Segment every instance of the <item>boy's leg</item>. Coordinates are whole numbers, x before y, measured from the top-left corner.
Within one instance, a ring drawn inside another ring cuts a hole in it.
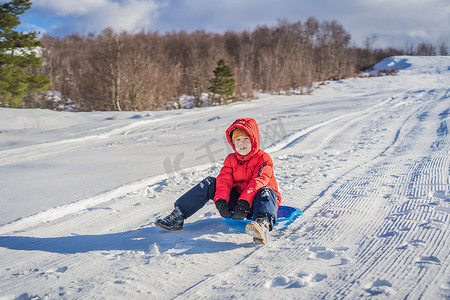
[[[207,177],[196,185],[183,195],[175,202],[174,206],[179,208],[182,213],[184,218],[186,219],[202,208],[209,200],[214,198],[215,193],[216,189],[216,178],[212,177]]]
[[[255,197],[253,204],[253,214],[252,219],[255,220],[259,218],[263,218],[267,217],[269,222],[269,230],[271,231],[273,227],[276,222],[277,214],[277,195],[275,191],[270,187],[267,186],[260,189]]]
[[[255,197],[253,204],[253,221],[247,224],[246,229],[246,233],[253,237],[254,243],[261,244],[266,244],[268,240],[268,234],[272,229],[276,222],[277,204],[277,194],[272,188],[268,187],[264,187],[260,189]]]

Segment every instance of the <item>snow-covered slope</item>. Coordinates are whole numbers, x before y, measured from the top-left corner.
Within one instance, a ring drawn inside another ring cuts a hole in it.
[[[116,113],[110,112],[70,113],[35,110],[0,109],[0,298],[45,299],[65,298],[70,299],[116,298],[131,299],[228,299],[232,298],[265,299],[448,299],[450,295],[450,222],[449,127],[450,97],[450,57],[392,57],[380,63],[378,69],[401,68],[397,76],[349,79],[326,84],[309,96],[264,96],[258,100],[219,107],[163,112]],[[233,228],[223,222],[212,203],[188,220],[182,232],[163,232],[152,224],[155,219],[170,212],[176,198],[206,176],[217,176],[223,158],[230,150],[225,141],[224,130],[239,117],[254,117],[260,125],[263,146],[273,157],[277,177],[285,204],[300,207],[305,214],[284,230],[275,230],[268,245],[256,248],[239,227]]]

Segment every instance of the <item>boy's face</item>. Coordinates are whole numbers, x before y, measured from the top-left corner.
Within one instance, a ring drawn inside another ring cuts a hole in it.
[[[236,138],[234,143],[236,151],[241,155],[244,156],[251,152],[252,147],[251,146],[251,142],[250,137],[246,136],[238,136],[240,137]]]

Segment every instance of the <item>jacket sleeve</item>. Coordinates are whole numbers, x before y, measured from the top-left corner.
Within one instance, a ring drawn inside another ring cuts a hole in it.
[[[240,196],[240,200],[244,200],[248,202],[252,205],[255,197],[258,191],[263,187],[269,184],[270,180],[273,176],[273,162],[271,158],[268,154],[263,154],[257,166],[253,172],[253,178],[249,182],[247,186]]]
[[[214,203],[219,199],[223,199],[229,201],[230,194],[233,187],[233,169],[231,161],[232,158],[230,154],[226,158],[217,178],[216,179],[216,190],[214,198]]]

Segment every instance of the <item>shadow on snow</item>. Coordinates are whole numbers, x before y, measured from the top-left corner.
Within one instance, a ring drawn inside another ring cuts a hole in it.
[[[239,240],[233,239],[237,242],[222,241],[218,241],[211,237],[212,235],[225,234],[240,233],[244,234],[239,226],[235,227],[228,225],[220,218],[213,218],[211,219],[201,220],[191,223],[186,223],[182,231],[170,232],[159,228],[152,224],[145,227],[124,232],[95,235],[76,235],[57,237],[6,236],[0,236],[0,247],[13,250],[34,251],[41,251],[55,253],[66,254],[85,253],[93,251],[145,251],[152,245],[156,243],[160,251],[165,251],[169,249],[182,249],[174,255],[205,253],[211,253],[231,250],[244,247],[253,247],[250,238],[241,240],[245,243],[240,243]],[[226,240],[223,235],[220,237]]]

